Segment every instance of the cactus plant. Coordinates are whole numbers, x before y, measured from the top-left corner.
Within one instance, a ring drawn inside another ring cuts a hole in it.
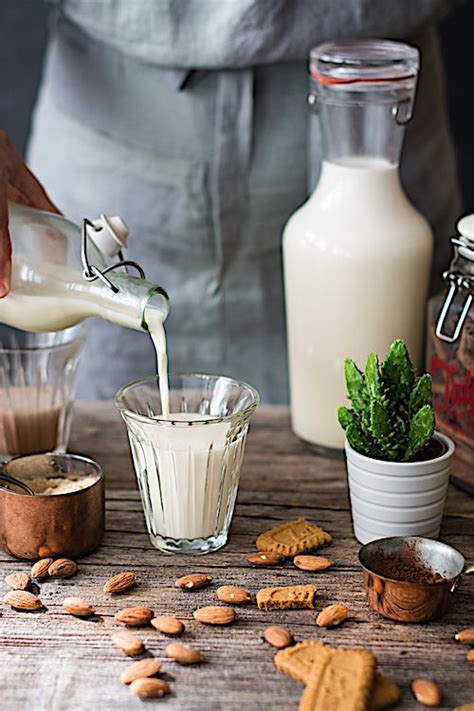
[[[352,408],[340,407],[338,411],[339,422],[345,431],[348,442],[357,452],[373,458],[391,461],[410,461],[426,447],[432,438],[435,426],[435,417],[432,405],[432,383],[430,374],[424,374],[417,378],[406,344],[401,340],[396,340],[390,347],[384,362],[380,364],[375,353],[369,354],[364,373],[359,369],[353,360],[348,358],[345,362],[345,375],[348,395]]]

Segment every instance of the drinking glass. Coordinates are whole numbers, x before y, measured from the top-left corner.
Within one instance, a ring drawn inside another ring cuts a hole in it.
[[[54,333],[33,333],[0,326],[0,459],[8,459],[13,456],[49,452],[65,452],[69,438],[72,409],[74,400],[79,359],[87,333],[87,326],[81,325]]]
[[[217,550],[226,543],[235,504],[249,420],[259,401],[259,395],[252,387],[240,381],[222,376],[199,374],[178,374],[170,376],[170,419],[165,419],[162,415],[159,379],[153,376],[128,384],[118,391],[115,402],[126,424],[147,526],[153,545],[164,552],[202,554]]]

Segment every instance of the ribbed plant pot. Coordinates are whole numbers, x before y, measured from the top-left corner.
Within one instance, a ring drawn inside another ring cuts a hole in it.
[[[410,462],[391,462],[374,459],[363,455],[354,450],[346,440],[345,444],[354,534],[359,543],[365,544],[380,538],[398,536],[421,536],[438,539],[440,529],[455,446],[452,439],[436,431],[433,437],[443,444],[444,452],[436,458],[424,461]]]

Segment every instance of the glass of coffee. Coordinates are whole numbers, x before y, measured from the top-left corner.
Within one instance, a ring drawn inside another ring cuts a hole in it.
[[[240,381],[222,376],[199,374],[176,374],[169,377],[169,417],[163,416],[162,411],[159,380],[155,375],[125,386],[116,394],[116,403],[127,426],[131,450],[149,533],[153,544],[164,552],[202,554],[216,550],[226,543],[236,499],[245,444],[250,418],[259,402],[258,393],[250,386]]]
[[[84,324],[54,333],[33,333],[0,326],[0,458],[4,460],[14,456],[48,452],[65,452],[68,443],[79,361],[88,328]]]

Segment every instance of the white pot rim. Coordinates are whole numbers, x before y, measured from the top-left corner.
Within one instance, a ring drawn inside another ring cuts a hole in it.
[[[439,464],[451,459],[454,453],[455,445],[452,439],[439,431],[435,431],[432,437],[439,441],[447,447],[446,452],[436,458],[428,460],[423,460],[415,462],[404,462],[390,461],[382,459],[376,459],[362,454],[352,448],[346,438],[345,445],[346,454],[350,457],[352,461],[359,461],[363,466],[363,463],[383,463],[384,467],[391,469],[396,469],[402,467],[407,469],[420,467],[420,465],[433,464]]]

